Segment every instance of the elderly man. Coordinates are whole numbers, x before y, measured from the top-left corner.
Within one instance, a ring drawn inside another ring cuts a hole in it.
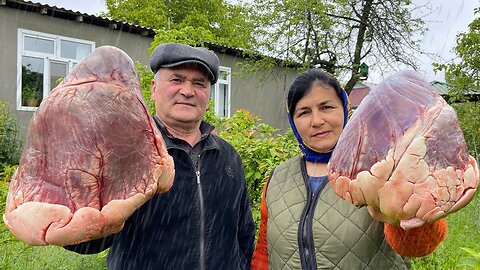
[[[219,73],[219,59],[212,51],[182,44],[169,43],[160,45],[153,51],[150,61],[151,68],[155,75],[151,83],[152,97],[155,103],[156,111],[154,119],[163,137],[169,154],[173,157],[175,165],[175,177],[172,188],[167,193],[157,195],[143,205],[127,220],[123,229],[114,235],[65,248],[80,253],[96,253],[110,247],[107,259],[108,269],[249,269],[253,252],[254,226],[249,204],[241,159],[233,147],[222,139],[211,133],[214,127],[202,120],[207,109],[211,85],[216,83]]]

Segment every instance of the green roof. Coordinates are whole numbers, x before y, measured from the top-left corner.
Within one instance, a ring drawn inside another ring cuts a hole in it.
[[[447,84],[445,82],[433,81],[430,83],[434,90],[439,94],[443,96],[444,95],[448,95],[448,91]]]

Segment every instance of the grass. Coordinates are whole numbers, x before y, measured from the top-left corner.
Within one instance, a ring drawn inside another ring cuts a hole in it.
[[[5,270],[16,269],[35,270],[39,269],[46,270],[50,269],[55,270],[63,269],[67,270],[84,269],[106,269],[105,253],[90,255],[80,255],[55,246],[31,246],[21,243],[13,237],[2,221],[0,224],[0,269]],[[456,266],[460,259],[472,256],[460,248],[468,248],[480,253],[480,202],[478,192],[471,202],[465,207],[459,211],[450,215],[447,217],[449,230],[446,240],[439,246],[435,252],[428,256],[421,258],[412,259],[412,269],[416,270],[471,269],[475,268],[464,268]],[[0,212],[3,217],[7,188],[6,182],[0,182]]]
[[[477,193],[469,204],[457,212],[447,216],[447,221],[449,229],[446,239],[436,250],[436,251],[428,256],[412,260],[412,269],[418,270],[451,269],[475,269],[473,268],[456,267],[459,260],[466,257],[471,257],[468,253],[461,249],[466,247],[474,250],[480,253],[480,195]]]

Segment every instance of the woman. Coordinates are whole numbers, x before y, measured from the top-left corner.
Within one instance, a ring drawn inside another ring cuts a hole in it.
[[[410,262],[407,256],[424,256],[432,252],[445,237],[447,228],[445,219],[413,230],[405,231],[398,227],[380,222],[388,220],[379,213],[372,213],[377,220],[373,219],[366,207],[358,208],[337,196],[328,183],[327,176],[327,164],[339,137],[348,119],[349,105],[346,93],[340,86],[336,79],[317,69],[312,69],[298,76],[290,88],[287,99],[288,119],[303,153],[280,165],[272,172],[264,188],[261,205],[261,222],[258,240],[251,269],[410,269]]]

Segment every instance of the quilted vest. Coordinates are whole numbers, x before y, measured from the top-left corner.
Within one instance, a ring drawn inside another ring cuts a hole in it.
[[[307,195],[312,191],[305,185],[307,177],[305,163],[300,155],[277,167],[272,174],[267,187],[266,204],[268,210],[267,237],[269,269],[343,269],[347,270],[360,269],[382,270],[387,269],[410,269],[410,260],[395,253],[385,240],[383,230],[383,224],[372,219],[365,207],[358,208],[337,196],[334,191],[328,183],[318,196]]]

